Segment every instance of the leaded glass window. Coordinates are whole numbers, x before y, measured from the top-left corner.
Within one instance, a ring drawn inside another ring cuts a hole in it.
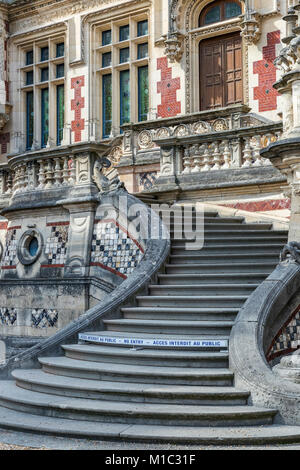
[[[103,75],[102,80],[102,93],[103,113],[103,137],[105,138],[110,136],[112,128],[112,74]]]
[[[45,88],[41,90],[41,146],[42,148],[46,147],[48,141],[49,135],[49,88]]]
[[[30,72],[26,72],[26,85],[29,86],[27,85],[32,85],[33,83],[33,71],[28,71]]]
[[[148,35],[148,20],[144,20],[137,23],[137,36],[139,37],[141,36]]]
[[[64,43],[58,43],[60,44],[56,44],[56,56],[57,58],[65,56],[64,55]]]
[[[148,70],[148,66],[138,67],[138,121],[146,121],[149,110],[149,89]]]
[[[148,43],[144,43],[142,44],[138,44],[138,51],[137,58],[140,59],[147,58],[148,56]]]
[[[64,77],[64,64],[65,63],[56,65],[56,78],[60,78]]]
[[[232,3],[226,3],[225,6],[225,18],[228,19],[241,15],[242,11],[240,5],[234,2],[230,2]]]
[[[64,85],[62,84],[57,86],[57,145],[61,145],[62,139],[63,139],[64,119]]]
[[[34,95],[32,91],[26,93],[26,150],[30,150],[31,149],[33,144],[34,124]]]
[[[206,6],[202,11],[199,18],[199,26],[202,26],[211,24],[226,20],[237,17],[242,13],[241,5],[238,0],[232,1],[228,1],[218,0]]]
[[[27,51],[26,54],[26,65],[32,65],[33,63],[33,50],[29,50],[31,51]]]
[[[112,40],[112,34],[111,30],[107,30],[102,32],[102,46],[108,45],[111,44]]]
[[[46,47],[41,48],[41,62],[49,60],[49,48],[48,46]]]
[[[130,121],[130,74],[129,70],[125,70],[120,72],[120,125],[123,125],[125,123],[129,123]]]
[[[129,30],[129,25],[124,25],[126,26],[121,26],[119,29],[119,40],[120,42],[125,41],[129,39],[130,29]]]
[[[122,48],[124,49],[120,49],[120,57],[119,61],[120,63],[124,63],[129,62],[129,58],[130,50],[129,48]]]
[[[111,52],[107,52],[107,53],[102,54],[102,66],[103,68],[110,67],[112,62],[112,57]]]
[[[49,69],[48,67],[46,68],[41,69],[41,82],[44,82],[49,80]]]
[[[204,20],[205,24],[208,24],[215,23],[221,20],[221,13],[220,6],[216,6],[212,8],[211,8],[206,15]]]

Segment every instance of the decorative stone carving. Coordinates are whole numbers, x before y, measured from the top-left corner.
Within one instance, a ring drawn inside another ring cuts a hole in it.
[[[213,124],[213,130],[216,132],[221,132],[225,130],[228,130],[228,124],[226,120],[222,118],[215,120]]]
[[[178,31],[177,31],[170,33],[166,36],[165,37],[164,41],[165,49],[164,53],[168,58],[171,63],[178,62],[180,62],[181,59],[183,54],[184,48],[184,35]]]
[[[93,172],[93,180],[98,188],[101,194],[105,194],[118,189],[124,188],[124,183],[120,182],[118,176],[114,176],[111,180],[103,174],[102,169],[104,168],[108,168],[112,165],[109,160],[105,158],[101,159],[103,160],[97,159],[94,165]]]
[[[292,260],[295,261],[300,264],[300,243],[296,242],[289,242],[283,249],[283,250],[280,255],[280,261]]]
[[[9,115],[4,113],[1,113],[0,116],[0,131],[2,130],[9,120]]]
[[[292,355],[286,356],[281,359],[280,364],[276,365],[272,370],[282,378],[293,382],[300,385],[300,351],[295,353]]]
[[[203,134],[211,132],[211,127],[207,122],[201,121],[192,125],[192,133],[195,134]]]
[[[261,34],[261,15],[254,11],[246,11],[243,17],[241,25],[242,26],[242,30],[241,34],[244,40],[247,45],[251,45],[257,43],[260,38]]]
[[[147,149],[153,147],[153,143],[151,131],[147,130],[143,130],[138,136],[138,145],[140,149]]]

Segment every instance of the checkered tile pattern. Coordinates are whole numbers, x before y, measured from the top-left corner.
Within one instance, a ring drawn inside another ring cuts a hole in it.
[[[47,256],[47,261],[48,265],[64,265],[66,260],[67,247],[68,239],[68,234],[69,226],[51,226],[51,232],[50,236],[47,240],[45,252]]]
[[[107,267],[110,271],[114,271],[121,274],[125,277],[132,272],[142,259],[143,255],[142,249],[130,237],[127,232],[113,222],[105,222],[103,223],[95,223],[94,228],[91,252],[91,264],[100,264],[104,267]]]
[[[3,267],[14,266],[16,265],[17,253],[17,239],[16,241],[17,233],[17,229],[7,230],[6,236],[5,247],[2,258],[1,266]]]
[[[0,325],[5,326],[12,326],[16,323],[17,319],[17,310],[13,308],[0,308]]]
[[[268,358],[271,359],[275,356],[283,355],[286,352],[300,348],[300,311],[295,316],[285,328],[281,331],[279,335],[276,339],[268,355]]]
[[[58,314],[57,310],[51,309],[34,309],[32,310],[31,321],[31,326],[35,328],[44,328],[53,327],[57,326],[58,318]]]
[[[140,191],[144,190],[148,190],[152,188],[155,183],[157,179],[157,173],[155,172],[152,172],[148,173],[144,173],[140,175],[139,187]]]

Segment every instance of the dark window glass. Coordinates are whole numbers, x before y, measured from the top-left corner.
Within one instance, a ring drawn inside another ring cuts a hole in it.
[[[35,256],[37,253],[39,246],[37,238],[33,237],[35,238],[32,238],[29,244],[28,249],[29,252],[31,256]]]
[[[108,67],[111,66],[112,60],[111,52],[107,52],[107,53],[102,54],[102,68]]]
[[[46,68],[41,69],[41,82],[48,81],[49,77],[49,69],[48,67]]]
[[[56,44],[56,57],[63,57],[64,55],[64,43],[58,43],[60,44]]]
[[[148,57],[148,43],[138,44],[138,55],[137,57],[138,59],[142,59]]]
[[[102,102],[103,110],[102,108],[103,116],[103,137],[106,138],[110,136],[112,127],[112,78],[111,74],[102,76],[102,93],[103,97]]]
[[[33,50],[29,51],[27,51],[26,54],[26,65],[32,65],[33,63]]]
[[[64,64],[58,64],[56,67],[56,78],[59,78],[64,77]]]
[[[237,3],[233,2],[229,3],[226,3],[225,6],[225,18],[227,19],[231,18],[236,17],[242,14],[241,7]]]
[[[41,62],[45,61],[49,59],[49,49],[48,47],[44,47],[42,48],[41,49]]]
[[[144,20],[137,23],[137,36],[143,36],[148,34],[148,20]]]
[[[32,148],[33,142],[34,117],[34,97],[33,92],[27,92],[26,95],[26,150],[30,150]]]
[[[120,49],[120,58],[119,62],[121,63],[125,63],[129,61],[129,57],[130,51],[129,53],[129,48],[122,48],[124,49]]]
[[[42,148],[46,147],[48,141],[49,133],[49,90],[50,89],[46,88],[41,90],[41,146]]]
[[[129,39],[129,25],[126,25],[119,28],[119,42],[124,41]]]
[[[205,17],[204,22],[205,24],[209,24],[217,22],[221,20],[221,13],[220,6],[218,5],[209,10]]]
[[[26,73],[26,85],[32,85],[33,83],[33,71],[30,71]]]
[[[138,67],[138,117],[139,121],[146,121],[149,110],[149,89],[148,70],[148,66]]]
[[[125,123],[129,123],[130,121],[130,74],[129,70],[125,70],[120,72],[120,125],[123,125]]]
[[[57,145],[61,145],[62,139],[63,139],[64,119],[64,85],[58,85],[57,88]]]
[[[102,46],[103,46],[111,44],[112,40],[112,35],[111,30],[107,30],[102,32]]]

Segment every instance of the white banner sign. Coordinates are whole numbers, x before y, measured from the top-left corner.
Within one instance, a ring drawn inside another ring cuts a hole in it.
[[[110,336],[109,337],[103,336],[83,334],[79,334],[79,340],[89,342],[111,344],[122,345],[139,346],[137,347],[145,346],[168,347],[179,347],[183,348],[185,347],[192,348],[190,347],[201,348],[228,348],[228,340],[214,340],[216,339],[204,340],[197,339],[189,340],[182,340],[178,339],[174,340],[168,339],[162,339],[150,338],[150,339],[114,337]]]

